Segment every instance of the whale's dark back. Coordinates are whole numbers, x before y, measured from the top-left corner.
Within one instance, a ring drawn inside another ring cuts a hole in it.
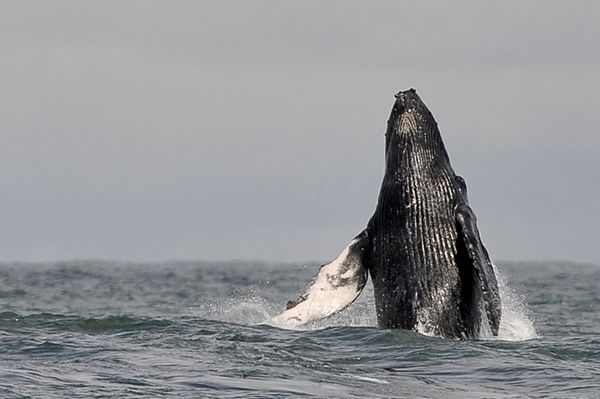
[[[479,304],[480,300],[471,268],[463,267],[455,214],[456,205],[465,194],[452,168],[436,123],[432,115],[413,91],[399,93],[388,123],[386,135],[386,169],[375,212],[369,223],[368,232],[371,241],[368,265],[374,287],[378,320],[381,327],[413,329],[419,327],[437,335],[460,337],[478,335],[480,320]]]

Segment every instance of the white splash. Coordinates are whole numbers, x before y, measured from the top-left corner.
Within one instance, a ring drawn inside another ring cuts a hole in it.
[[[482,329],[480,339],[515,341],[520,341],[539,338],[526,306],[524,298],[516,293],[513,289],[509,287],[505,278],[498,272],[497,268],[494,267],[498,282],[502,304],[502,314],[498,336],[493,336],[488,329]]]
[[[265,294],[260,288],[256,288],[224,298],[209,299],[205,298],[195,307],[191,309],[194,315],[213,320],[249,325],[267,324],[282,328],[298,330],[316,330],[331,327],[345,326],[358,327],[377,327],[377,322],[372,283],[369,279],[362,293],[356,301],[343,311],[321,320],[301,326],[291,326],[285,323],[274,323],[271,317],[279,312],[284,300],[280,298],[265,298]],[[524,298],[509,287],[504,277],[496,270],[502,304],[502,316],[498,336],[493,336],[488,328],[483,328],[479,339],[486,340],[520,341],[539,338],[526,306]],[[431,329],[426,327],[427,323],[423,323],[416,327],[419,333],[429,336],[435,336]],[[487,320],[482,320],[482,326],[487,326]],[[485,317],[485,310],[481,313]]]
[[[273,305],[256,293],[245,293],[243,294],[238,294],[225,298],[217,298],[217,300],[211,300],[207,298],[203,298],[196,306],[190,309],[195,316],[213,320],[246,325],[270,324],[271,314],[274,313]]]

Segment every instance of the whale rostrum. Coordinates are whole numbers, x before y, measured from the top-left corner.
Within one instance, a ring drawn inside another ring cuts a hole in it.
[[[397,94],[387,125],[385,137],[385,172],[375,211],[364,230],[354,238],[336,259],[322,266],[307,291],[296,300],[288,302],[285,311],[273,319],[274,323],[298,326],[327,317],[345,308],[359,296],[370,274],[373,284],[378,324],[381,328],[398,328],[419,331],[450,338],[473,339],[479,336],[483,319],[488,321],[490,333],[497,336],[501,317],[501,305],[498,285],[493,265],[481,240],[475,215],[468,202],[465,180],[453,171],[435,119],[413,88]]]

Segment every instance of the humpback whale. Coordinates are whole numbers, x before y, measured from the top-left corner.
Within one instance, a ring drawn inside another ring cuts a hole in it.
[[[378,324],[380,328],[420,331],[448,338],[474,339],[479,336],[482,326],[487,324],[493,335],[497,335],[501,316],[501,304],[498,285],[493,265],[480,237],[474,212],[469,205],[465,180],[454,172],[434,117],[413,88],[396,94],[385,135],[385,171],[375,211],[364,230],[355,237],[334,260],[321,266],[317,275],[304,294],[287,304],[285,311],[272,319],[274,323],[292,326],[300,326],[329,316],[345,308],[358,297],[370,276],[372,280]]]

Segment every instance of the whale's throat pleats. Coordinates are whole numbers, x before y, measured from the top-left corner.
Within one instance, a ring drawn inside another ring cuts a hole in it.
[[[456,313],[453,308],[460,294],[458,271],[455,264],[457,235],[454,211],[456,192],[453,173],[447,160],[443,146],[436,148],[439,144],[432,135],[424,135],[420,141],[410,136],[399,136],[397,145],[388,149],[388,161],[396,165],[387,168],[379,197],[378,205],[370,225],[374,238],[373,242],[371,274],[375,285],[382,285],[381,289],[375,289],[380,324],[385,327],[398,328],[413,328],[418,323],[428,323],[426,319],[435,320],[437,325]],[[392,292],[382,286],[393,287]]]

